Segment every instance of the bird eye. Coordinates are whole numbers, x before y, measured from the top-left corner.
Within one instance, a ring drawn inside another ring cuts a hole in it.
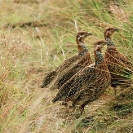
[[[98,42],[98,45],[100,45],[100,42]]]

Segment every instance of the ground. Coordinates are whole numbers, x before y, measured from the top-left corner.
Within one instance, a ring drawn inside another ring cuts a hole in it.
[[[115,96],[112,88],[108,88],[104,94],[97,100],[89,104],[85,109],[85,114],[79,117],[78,113],[78,109],[74,111],[68,109],[59,103],[52,104],[51,100],[56,94],[58,90],[51,90],[48,88],[39,88],[45,75],[61,64],[64,60],[77,53],[75,38],[77,31],[86,31],[91,32],[94,34],[86,40],[86,45],[93,59],[93,44],[95,41],[103,39],[103,32],[106,27],[111,26],[115,26],[121,30],[113,36],[113,40],[118,50],[125,54],[132,63],[133,57],[133,34],[132,36],[133,29],[132,25],[133,21],[133,11],[132,7],[133,1],[131,0],[125,1],[127,0],[109,0],[108,2],[105,0],[100,1],[98,0],[93,1],[79,0],[57,0],[0,0],[0,14],[1,18],[0,25],[0,98],[0,132],[3,133],[79,133],[133,133],[133,88],[127,88],[122,92],[118,91],[117,95]]]

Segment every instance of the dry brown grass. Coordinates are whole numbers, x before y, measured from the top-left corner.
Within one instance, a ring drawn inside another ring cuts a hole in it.
[[[1,20],[0,25],[1,29],[0,34],[0,108],[0,132],[5,133],[17,133],[15,132],[24,133],[74,133],[79,132],[90,133],[121,132],[125,126],[125,132],[132,132],[132,125],[133,111],[122,118],[121,113],[116,114],[117,111],[110,111],[110,108],[117,104],[113,104],[119,102],[123,99],[127,103],[120,103],[131,109],[132,109],[133,98],[130,99],[121,97],[120,101],[118,99],[114,100],[114,96],[111,89],[107,90],[105,94],[98,100],[92,103],[85,109],[86,113],[82,116],[78,118],[77,114],[78,110],[75,112],[66,108],[59,103],[53,104],[51,101],[58,90],[51,91],[47,88],[42,89],[40,88],[44,75],[62,63],[62,61],[69,57],[77,52],[75,45],[75,35],[78,30],[85,30],[93,32],[94,36],[90,39],[85,41],[93,58],[93,48],[91,44],[96,40],[103,38],[103,31],[105,27],[110,25],[117,26],[121,29],[121,33],[113,38],[116,43],[116,45],[122,52],[124,47],[127,50],[126,55],[132,57],[133,44],[130,32],[132,29],[130,25],[133,21],[131,14],[131,7],[132,1],[128,1],[126,6],[121,6],[124,12],[128,13],[129,17],[129,22],[120,22],[120,20],[111,15],[106,11],[108,6],[104,5],[104,1],[99,3],[98,1],[94,2],[94,1],[87,2],[84,0],[77,1],[61,0],[57,1],[53,0],[37,1],[38,3],[29,1],[25,1],[1,0],[0,10]],[[90,121],[86,123],[82,122],[82,119],[94,116],[92,123]],[[133,91],[130,90],[126,95]],[[37,22],[37,25],[31,25]],[[131,106],[127,106],[124,104],[128,104]],[[102,13],[100,8],[102,6]]]

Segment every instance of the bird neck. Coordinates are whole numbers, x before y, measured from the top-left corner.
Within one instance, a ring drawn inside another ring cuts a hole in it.
[[[104,62],[104,59],[102,54],[101,51],[96,51],[94,52],[95,58],[95,65],[96,65],[100,64]]]
[[[108,49],[112,48],[116,47],[115,46],[110,37],[109,38],[105,38],[105,39],[107,42],[107,47]]]
[[[78,42],[77,45],[79,53],[80,56],[81,54],[81,56],[88,52],[88,49],[86,47],[84,42]]]
[[[102,54],[100,51],[96,51],[95,54],[95,67],[98,69],[95,69],[99,71],[100,69],[100,71],[103,70],[108,72],[108,67]]]

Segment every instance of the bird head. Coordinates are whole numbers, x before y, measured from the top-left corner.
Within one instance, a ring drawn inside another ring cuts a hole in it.
[[[111,39],[112,34],[116,31],[118,31],[118,28],[114,27],[109,27],[105,29],[104,34],[104,38],[107,39],[105,38],[110,38]]]
[[[94,51],[98,51],[101,52],[101,50],[104,46],[106,43],[107,45],[107,41],[105,40],[101,40],[94,43]]]
[[[88,32],[87,32],[81,31],[83,32],[78,32],[76,38],[77,43],[79,44],[80,42],[83,43],[86,37],[92,35],[92,33]]]

